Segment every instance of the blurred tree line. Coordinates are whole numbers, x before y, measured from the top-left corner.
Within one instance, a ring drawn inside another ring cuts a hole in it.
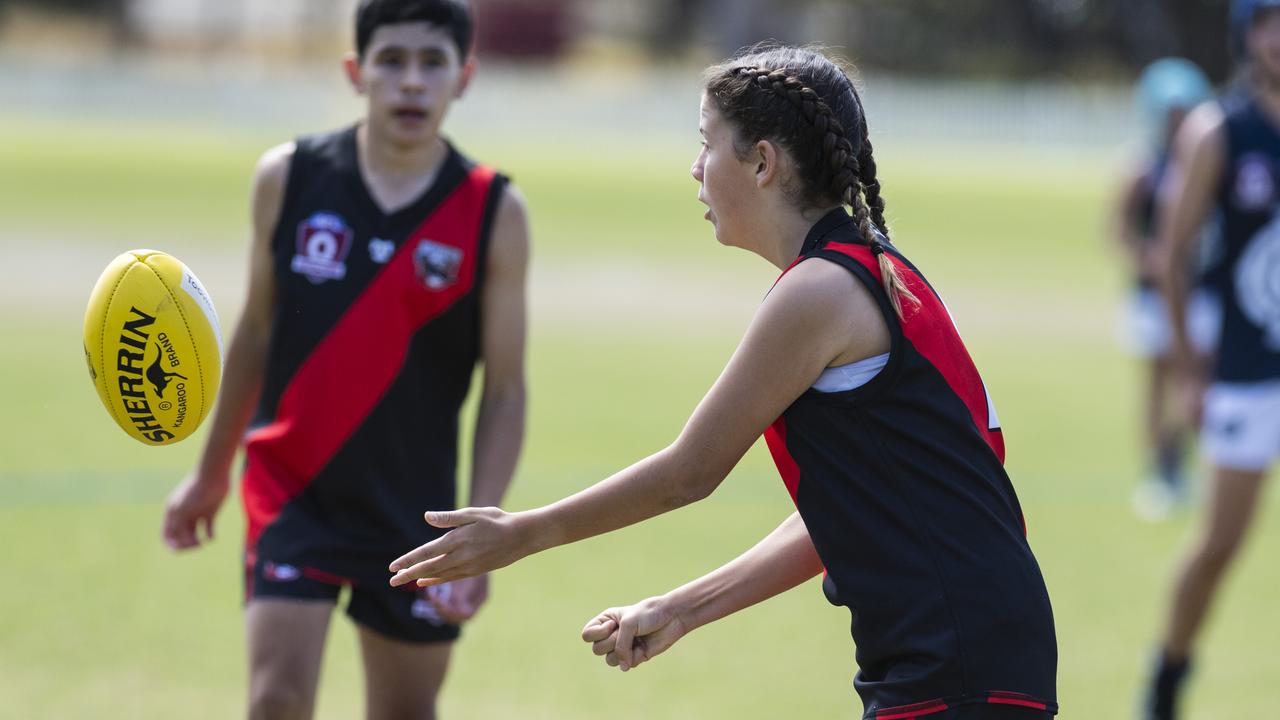
[[[135,41],[138,37],[129,12],[130,0],[0,0],[0,23],[4,20],[6,11],[12,7],[22,6],[50,13],[62,13],[97,17],[102,21],[117,44],[124,45]]]
[[[1214,79],[1224,80],[1231,70],[1226,44],[1226,19],[1230,0],[651,0],[472,0],[481,18],[481,49],[495,55],[550,58],[571,51],[577,37],[609,35],[646,47],[656,61],[685,55],[693,48],[712,50],[721,57],[763,37],[801,43],[819,41],[842,48],[857,64],[905,74],[948,75],[1012,78],[1055,76],[1131,76],[1133,71],[1158,57],[1178,54],[1198,62]],[[139,13],[130,11],[134,0],[0,0],[0,20],[9,7],[23,6],[44,12],[59,11],[100,18],[120,46],[139,41]],[[305,0],[298,6],[314,29],[317,14],[330,14],[339,28],[354,2]],[[194,4],[208,9],[244,0],[196,0]]]
[[[962,74],[1003,78],[1060,75],[1128,75],[1153,60],[1168,55],[1181,55],[1199,63],[1214,79],[1224,80],[1232,70],[1227,44],[1228,0],[665,0],[648,37],[656,52],[666,52],[699,37],[712,42],[723,56],[757,38],[769,37],[801,43],[817,40],[842,47],[858,65],[904,73],[933,75]]]

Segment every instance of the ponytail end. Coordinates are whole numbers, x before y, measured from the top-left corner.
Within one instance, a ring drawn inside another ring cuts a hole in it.
[[[904,318],[903,305],[904,300],[913,307],[919,307],[921,303],[917,296],[906,285],[892,262],[888,253],[884,252],[883,246],[878,242],[873,242],[871,246],[873,255],[877,258],[884,288],[890,302],[896,314],[900,320]]]

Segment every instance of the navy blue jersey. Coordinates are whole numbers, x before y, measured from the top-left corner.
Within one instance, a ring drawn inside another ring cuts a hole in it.
[[[1276,212],[1280,198],[1276,188],[1280,177],[1280,131],[1249,94],[1240,91],[1221,100],[1225,116],[1226,157],[1216,199],[1222,216],[1222,272],[1219,279],[1224,319],[1214,378],[1228,382],[1256,382],[1280,378],[1280,220]]]
[[[846,267],[878,301],[892,338],[887,366],[867,384],[848,391],[827,393],[809,389],[765,433],[770,450],[827,572],[822,588],[831,602],[850,608],[859,669],[855,682],[869,718],[916,717],[960,705],[990,703],[1056,712],[1056,639],[1050,602],[1040,569],[1028,545],[1019,500],[1003,467],[1004,439],[986,390],[942,302],[921,274],[897,252],[888,251],[908,287],[922,301],[919,307],[906,306],[900,322],[882,287],[878,263],[843,209],[828,214],[810,231],[797,263],[824,260]]]
[[[247,437],[243,498],[248,517],[247,562],[264,558],[319,578],[385,582],[388,559],[439,534],[421,519],[424,509],[455,507],[458,418],[479,354],[479,302],[489,230],[506,180],[449,148],[433,184],[405,208],[385,214],[369,194],[357,165],[356,127],[299,140],[292,158],[280,216],[272,241],[275,285],[274,321],[259,407]]]

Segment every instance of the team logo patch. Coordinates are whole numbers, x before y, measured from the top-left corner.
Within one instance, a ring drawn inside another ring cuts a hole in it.
[[[263,576],[266,580],[276,582],[288,582],[298,580],[301,576],[301,572],[297,567],[287,564],[279,564],[269,561],[265,561],[263,568]]]
[[[1234,189],[1234,201],[1238,208],[1245,211],[1258,211],[1268,209],[1273,201],[1275,193],[1275,183],[1269,159],[1264,155],[1257,153],[1250,153],[1241,157],[1236,166]]]
[[[456,281],[463,258],[463,251],[459,248],[428,240],[421,240],[415,249],[413,257],[416,271],[419,278],[429,290],[441,290],[451,285]]]
[[[368,243],[368,248],[371,259],[376,263],[381,264],[385,264],[394,255],[395,249],[395,245],[393,241],[375,237]]]
[[[1280,220],[1274,220],[1257,232],[1250,240],[1236,266],[1235,277],[1237,300],[1244,315],[1264,332],[1264,342],[1272,351],[1280,351]]]
[[[342,280],[346,273],[345,260],[352,244],[353,233],[342,218],[335,213],[317,212],[299,224],[296,239],[296,253],[291,262],[291,271],[304,275],[314,283],[318,284],[327,280]]]

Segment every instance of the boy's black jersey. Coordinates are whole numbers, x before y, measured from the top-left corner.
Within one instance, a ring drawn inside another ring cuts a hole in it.
[[[878,301],[893,338],[887,366],[864,386],[832,394],[809,389],[765,433],[770,450],[826,569],[823,589],[832,603],[850,607],[859,668],[855,683],[870,718],[922,717],[958,705],[983,702],[1056,712],[1056,639],[1050,602],[1041,572],[1027,542],[1020,504],[1003,466],[1003,437],[987,392],[939,296],[913,266],[891,248],[887,251],[907,285],[922,302],[917,308],[904,302],[904,319],[899,321],[882,287],[878,262],[843,209],[828,214],[811,229],[797,263],[819,258],[846,267]]]
[[[1220,279],[1223,310],[1223,324],[1215,374],[1216,380],[1228,382],[1254,382],[1280,379],[1280,216],[1276,212],[1280,198],[1276,185],[1280,182],[1280,131],[1248,92],[1240,91],[1221,100],[1225,118],[1226,157],[1216,199],[1222,215],[1223,268]]]
[[[279,220],[273,238],[275,313],[259,408],[247,435],[243,498],[248,518],[247,559],[323,579],[386,583],[386,563],[404,551],[439,534],[421,519],[424,509],[455,507],[458,414],[479,356],[480,318],[479,302],[490,229],[506,178],[469,161],[450,146],[433,184],[406,208],[384,214],[368,192],[357,163],[356,126],[332,133],[299,139],[293,154]]]

